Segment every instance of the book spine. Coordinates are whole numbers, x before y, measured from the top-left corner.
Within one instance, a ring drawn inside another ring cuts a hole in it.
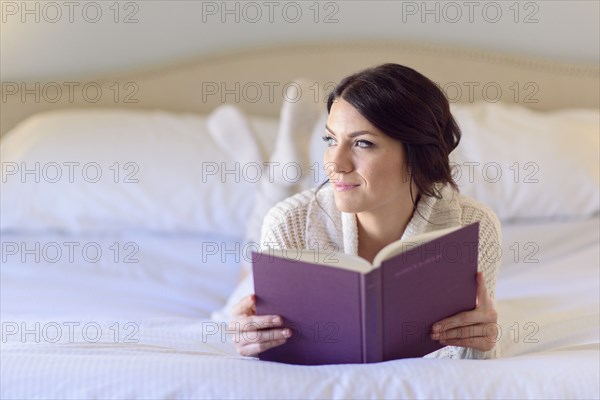
[[[362,325],[361,327],[363,363],[370,363],[383,361],[383,317],[382,302],[383,298],[382,287],[382,280],[381,268],[376,268],[367,274],[361,275],[361,301]]]

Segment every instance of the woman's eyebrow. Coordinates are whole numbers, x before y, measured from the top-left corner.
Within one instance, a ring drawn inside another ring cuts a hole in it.
[[[374,133],[369,131],[363,130],[362,131],[358,131],[348,134],[349,137],[352,138],[365,134],[370,134],[374,135]],[[326,130],[327,130],[332,134],[335,136],[335,134],[326,124],[325,126]]]

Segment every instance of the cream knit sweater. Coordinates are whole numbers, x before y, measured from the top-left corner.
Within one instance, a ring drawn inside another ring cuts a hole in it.
[[[332,245],[345,253],[357,255],[358,241],[356,214],[340,212],[335,205],[333,190],[331,184],[327,184],[317,193],[318,205],[315,199],[316,188],[303,191],[276,204],[266,215],[261,229],[261,245],[277,248],[308,248],[329,251]],[[464,196],[446,186],[441,188],[442,198],[421,196],[416,210],[403,233],[402,241],[421,233],[480,221],[480,238],[478,264],[478,270],[483,272],[487,289],[492,299],[495,299],[496,279],[500,262],[501,227],[498,219],[492,210],[471,198]],[[499,347],[497,344],[492,350],[484,352],[470,348],[447,346],[424,357],[428,358],[472,358],[483,359],[499,357]]]

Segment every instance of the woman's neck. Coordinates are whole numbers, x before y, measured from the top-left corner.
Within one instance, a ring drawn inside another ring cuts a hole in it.
[[[385,246],[401,238],[414,213],[414,207],[410,202],[408,207],[399,207],[393,210],[377,210],[369,212],[357,213],[358,255],[372,262],[375,255]]]

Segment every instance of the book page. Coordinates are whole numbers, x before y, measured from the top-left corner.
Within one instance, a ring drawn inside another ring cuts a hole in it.
[[[425,243],[462,228],[462,226],[457,226],[429,232],[428,232],[406,239],[403,241],[399,240],[391,243],[378,252],[373,262],[373,268],[379,267],[383,261],[409,250],[420,244]]]
[[[317,251],[308,249],[281,249],[269,248],[257,253],[257,257],[280,257],[292,261],[299,261],[349,270],[365,274],[380,266],[382,262],[386,260],[411,249],[423,243],[428,242],[462,228],[462,226],[448,228],[424,233],[405,240],[393,242],[386,246],[378,252],[372,264],[359,256],[347,254],[340,250],[335,249]]]
[[[318,251],[306,249],[279,249],[270,248],[261,250],[255,257],[269,257],[274,259],[274,256],[286,259],[290,261],[299,261],[333,267],[363,273],[369,272],[372,268],[371,264],[363,258],[345,253],[339,250],[324,250]]]

